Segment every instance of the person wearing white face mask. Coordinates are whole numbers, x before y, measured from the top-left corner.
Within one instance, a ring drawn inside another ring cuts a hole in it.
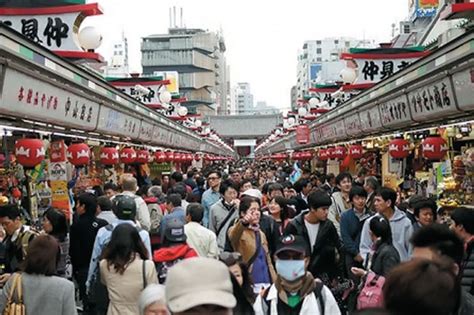
[[[320,315],[337,315],[341,314],[337,303],[331,292],[319,279],[315,279],[307,269],[309,261],[309,249],[306,242],[302,236],[294,235],[290,234],[282,237],[277,245],[277,249],[275,253],[276,270],[278,275],[275,283],[260,294],[254,304],[254,310],[256,315],[270,314],[271,315],[281,314],[290,315],[303,314]]]

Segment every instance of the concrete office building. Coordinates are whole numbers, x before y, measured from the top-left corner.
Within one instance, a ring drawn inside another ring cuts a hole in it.
[[[195,29],[172,27],[167,34],[151,35],[143,38],[141,47],[143,75],[152,75],[157,72],[168,71],[177,71],[179,75],[180,93],[188,100],[181,105],[187,106],[190,113],[213,114],[220,112],[226,112],[228,97],[229,78],[225,55],[226,48],[223,36],[219,33],[211,32],[200,29]]]

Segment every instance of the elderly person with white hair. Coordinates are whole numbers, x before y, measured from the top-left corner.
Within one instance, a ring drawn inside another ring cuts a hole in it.
[[[168,309],[166,305],[165,292],[165,286],[156,284],[150,284],[143,290],[140,296],[139,301],[139,307],[140,315],[169,315]]]

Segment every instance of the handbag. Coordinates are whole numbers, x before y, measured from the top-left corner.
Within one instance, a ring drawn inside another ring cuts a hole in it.
[[[9,291],[7,302],[4,310],[3,315],[25,315],[26,313],[25,305],[23,303],[22,289],[21,278],[22,278],[21,274],[15,274],[13,279],[13,283]],[[14,295],[16,290],[16,296]]]

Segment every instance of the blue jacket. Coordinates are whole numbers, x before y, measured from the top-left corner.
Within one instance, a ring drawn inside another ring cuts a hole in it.
[[[210,210],[211,206],[213,205],[221,199],[221,194],[217,191],[213,191],[211,187],[204,192],[202,196],[201,203],[204,208],[204,213],[202,222],[204,227],[209,228]]]
[[[344,245],[344,249],[346,253],[352,255],[354,258],[359,252],[359,247],[362,229],[365,221],[371,217],[372,213],[366,211],[360,218],[357,216],[354,209],[350,209],[347,211],[343,212],[341,217],[340,224],[341,237]]]
[[[392,234],[393,245],[397,250],[400,256],[401,262],[407,261],[410,259],[412,252],[412,247],[410,240],[413,233],[413,227],[412,223],[405,213],[396,208],[392,218],[389,220]],[[364,264],[368,253],[371,252],[373,243],[369,234],[370,227],[369,229],[370,220],[374,217],[379,215],[377,214],[365,221],[361,236],[361,239],[359,248],[361,256],[364,258]]]

